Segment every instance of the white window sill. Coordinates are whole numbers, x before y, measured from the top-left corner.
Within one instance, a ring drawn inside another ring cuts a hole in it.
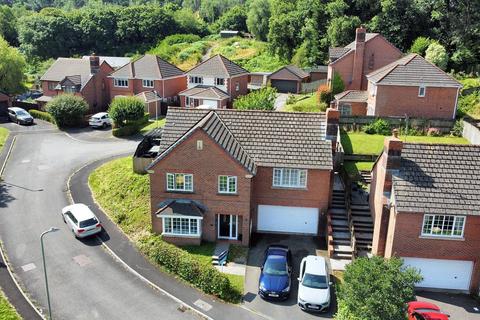
[[[304,191],[308,190],[307,187],[299,186],[300,187],[288,186],[272,186],[272,189],[278,189],[295,190],[299,190]]]
[[[202,236],[200,235],[194,235],[178,234],[166,233],[162,233],[162,236],[170,237],[185,238],[199,238]]]
[[[437,240],[448,240],[461,241],[465,241],[465,238],[463,237],[458,237],[440,236],[434,236],[424,235],[420,235],[419,237],[420,239]]]

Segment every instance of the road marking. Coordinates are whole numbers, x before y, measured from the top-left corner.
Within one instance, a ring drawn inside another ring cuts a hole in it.
[[[15,144],[16,138],[16,134],[12,139],[9,150],[8,151],[4,161],[0,170],[0,177],[2,176],[5,169],[6,165],[11,153],[13,148]]]
[[[206,311],[208,311],[212,309],[212,306],[206,302],[200,299],[198,299],[198,300],[194,302],[194,305]]]
[[[79,255],[74,257],[73,258],[74,262],[78,264],[79,266],[83,267],[92,263],[91,259],[85,255]]]
[[[34,263],[30,263],[25,265],[24,265],[20,268],[22,268],[24,272],[26,272],[36,269],[36,265]]]

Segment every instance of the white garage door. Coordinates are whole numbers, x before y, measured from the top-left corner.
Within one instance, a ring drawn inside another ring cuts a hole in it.
[[[473,266],[473,261],[444,260],[436,259],[410,258],[403,258],[406,265],[419,269],[424,279],[421,283],[417,284],[418,287],[448,289],[465,290],[469,290]]]
[[[258,216],[257,231],[261,232],[264,231],[270,232],[291,233],[311,234],[316,235],[318,228],[319,211],[318,208],[295,207],[263,205],[258,205]]]
[[[211,107],[212,108],[216,108],[214,109],[218,108],[218,101],[214,100],[203,100],[203,101],[202,105]]]

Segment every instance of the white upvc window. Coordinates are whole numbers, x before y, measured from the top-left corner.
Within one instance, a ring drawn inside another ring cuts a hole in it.
[[[153,88],[154,86],[154,80],[143,79],[142,82],[142,86],[146,88]]]
[[[48,89],[54,91],[52,90],[56,90],[55,89],[58,84],[59,83],[53,82],[48,82]]]
[[[273,186],[276,187],[304,188],[306,188],[307,184],[307,169],[279,168],[273,168]]]
[[[418,97],[425,97],[426,93],[426,87],[424,86],[419,86]]]
[[[352,113],[352,108],[351,104],[342,103],[339,109],[341,117],[342,116],[350,116]]]
[[[201,218],[193,217],[162,217],[163,232],[162,233],[163,235],[184,236],[201,236]]]
[[[215,78],[215,84],[221,86],[225,85],[225,79],[223,78]]]
[[[176,191],[193,192],[193,175],[191,174],[175,173],[167,173],[167,191]]]
[[[117,87],[127,87],[129,86],[128,79],[116,78],[114,78],[114,86]]]
[[[203,84],[203,77],[195,76],[190,76],[190,83],[197,84]]]
[[[235,176],[230,176],[222,175],[218,177],[218,192],[221,193],[229,194],[233,194],[237,193],[237,177]]]
[[[240,84],[241,83],[237,82],[235,84],[235,89],[237,92],[240,91]]]
[[[439,215],[425,214],[424,216],[422,230],[422,236],[444,237],[461,238],[463,237],[466,218],[465,216],[447,215]]]

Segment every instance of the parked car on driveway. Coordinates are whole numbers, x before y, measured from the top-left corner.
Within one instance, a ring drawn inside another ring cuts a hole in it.
[[[318,256],[310,255],[302,259],[300,266],[298,298],[297,299],[298,304],[302,310],[318,312],[327,311],[330,306],[330,302],[331,298],[330,293],[330,287],[332,284],[330,281],[330,273],[325,258]]]
[[[407,311],[408,315],[408,320],[449,320],[449,315],[442,313],[439,307],[435,304],[423,301],[413,301],[408,303],[408,307]]]
[[[10,120],[18,124],[33,124],[34,122],[34,118],[25,110],[21,108],[15,107],[11,107],[9,108],[8,109],[8,113]]]
[[[68,226],[76,238],[84,238],[98,233],[102,231],[102,226],[99,220],[89,208],[84,204],[77,203],[66,207],[62,209],[62,216],[64,221]]]
[[[112,121],[107,112],[100,112],[100,113],[94,114],[89,120],[89,124],[90,126],[99,128],[100,127],[105,128],[112,125]]]
[[[291,252],[286,246],[278,245],[270,245],[266,250],[263,264],[261,268],[261,272],[259,280],[259,294],[263,299],[282,300],[286,300],[289,296],[291,287],[292,259]]]

